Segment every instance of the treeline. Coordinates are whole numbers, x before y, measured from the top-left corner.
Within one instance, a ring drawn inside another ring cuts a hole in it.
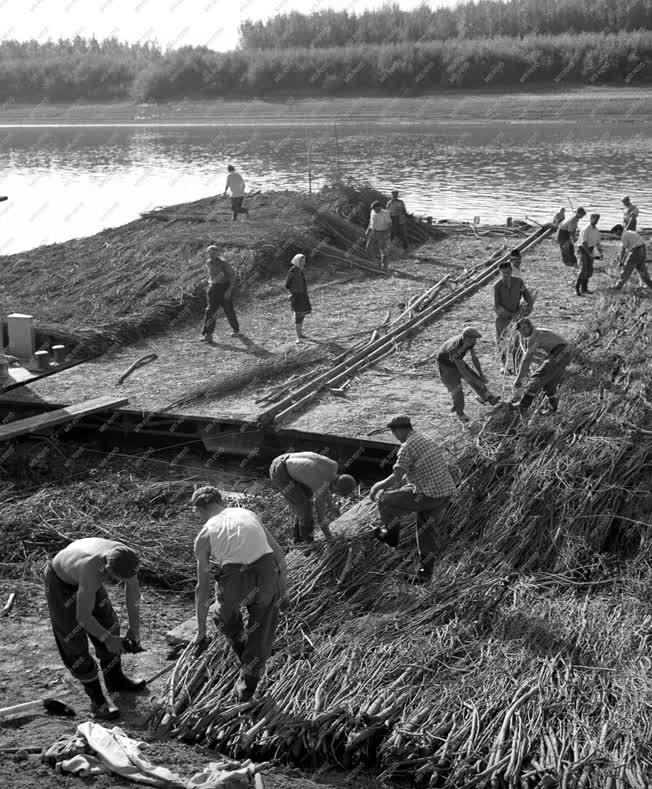
[[[247,49],[317,48],[341,47],[362,44],[381,44],[466,38],[595,32],[618,32],[652,28],[652,3],[647,0],[481,0],[462,4],[454,8],[430,8],[425,3],[416,9],[406,12],[394,4],[360,14],[322,10],[307,14],[296,12],[278,15],[264,22],[245,21],[240,27],[241,47]]]
[[[626,33],[484,38],[325,49],[304,49],[215,52],[205,48],[187,47],[161,54],[156,48],[115,46],[95,51],[78,46],[52,45],[29,45],[28,49],[11,56],[11,41],[0,46],[0,102],[54,102],[118,100],[159,101],[188,98],[263,97],[274,95],[416,95],[449,88],[463,89],[559,86],[576,83],[599,84],[610,83],[639,85],[652,82],[652,30]]]

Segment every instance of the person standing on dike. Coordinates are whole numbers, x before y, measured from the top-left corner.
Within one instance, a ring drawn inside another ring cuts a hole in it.
[[[312,309],[308,293],[305,275],[303,270],[306,262],[306,258],[304,254],[297,254],[292,258],[291,267],[288,273],[285,284],[286,289],[290,291],[290,307],[294,314],[295,318],[295,325],[297,337],[295,343],[301,343],[305,336],[303,332],[303,323],[305,316],[311,313]]]

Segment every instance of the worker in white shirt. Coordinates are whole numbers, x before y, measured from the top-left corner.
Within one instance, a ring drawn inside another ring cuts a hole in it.
[[[199,654],[207,645],[206,626],[212,579],[211,561],[217,565],[215,623],[227,639],[240,661],[242,669],[235,690],[239,701],[247,701],[253,696],[271,652],[279,617],[279,610],[287,605],[287,567],[282,549],[254,513],[248,509],[237,507],[225,507],[219,490],[209,485],[195,490],[191,498],[191,504],[205,523],[195,540],[194,549],[197,565],[196,607],[197,629],[194,653]],[[241,610],[245,605],[248,612],[247,627],[245,631]]]
[[[560,247],[563,263],[568,266],[573,267],[577,267],[577,260],[574,248],[574,242],[577,236],[577,231],[579,220],[585,216],[587,211],[582,207],[578,207],[574,214],[571,218],[563,220],[559,225],[557,236],[557,240]]]
[[[628,196],[622,199],[622,203],[624,207],[623,220],[623,226],[624,230],[631,230],[635,231],[637,228],[637,220],[639,213],[638,207],[632,203]]]
[[[224,194],[225,197],[229,189],[231,192],[231,199],[232,221],[236,221],[239,213],[248,215],[248,208],[243,207],[243,203],[245,192],[245,183],[243,178],[236,170],[234,166],[228,165],[228,174]]]
[[[580,271],[576,281],[575,288],[576,295],[581,296],[587,293],[591,293],[588,288],[589,281],[593,274],[593,262],[595,257],[594,250],[597,249],[601,256],[603,252],[600,241],[600,232],[597,228],[597,224],[600,218],[600,214],[594,213],[590,215],[590,222],[582,229],[579,236]]]
[[[620,239],[621,243],[619,254],[620,259],[623,269],[620,277],[617,283],[613,288],[615,290],[620,290],[630,277],[634,270],[636,269],[642,282],[646,284],[648,288],[652,288],[652,281],[649,274],[646,263],[646,246],[644,241],[638,232],[631,230],[623,230],[621,225],[617,225],[613,230],[616,237]]]
[[[366,233],[367,238],[366,247],[367,257],[374,261],[379,257],[381,269],[387,268],[386,262],[386,252],[391,224],[391,218],[388,210],[383,209],[379,201],[374,201],[371,205],[371,210],[369,223]]]

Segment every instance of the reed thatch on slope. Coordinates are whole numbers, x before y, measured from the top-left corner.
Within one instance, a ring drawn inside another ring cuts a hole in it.
[[[646,307],[632,298],[607,304],[579,342],[579,352],[563,390],[562,410],[554,419],[534,415],[529,425],[515,426],[507,409],[497,409],[476,441],[455,462],[460,491],[449,515],[450,537],[443,547],[430,589],[406,586],[401,556],[364,537],[289,556],[292,611],[285,616],[260,694],[248,705],[233,703],[237,663],[219,635],[200,658],[187,649],[175,669],[158,722],[160,729],[241,757],[274,758],[304,766],[373,766],[387,777],[404,777],[417,786],[468,787],[492,782],[492,786],[619,786],[643,789],[652,756],[652,713],[644,695],[649,682],[649,622],[646,614],[652,565],[650,540],[652,445],[649,438],[652,374],[649,363],[650,323]],[[409,527],[404,535],[406,550],[411,542]]]

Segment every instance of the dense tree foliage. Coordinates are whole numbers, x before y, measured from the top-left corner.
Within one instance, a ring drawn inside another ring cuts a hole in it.
[[[260,22],[247,21],[240,26],[241,46],[245,49],[322,48],[349,46],[359,44],[385,44],[406,42],[539,34],[555,35],[584,32],[608,33],[652,28],[652,3],[648,0],[538,0],[481,0],[462,4],[454,8],[431,8],[425,3],[413,11],[402,11],[395,5],[388,5],[381,9],[360,14],[322,10],[307,14],[295,12],[277,15],[268,21]]]

